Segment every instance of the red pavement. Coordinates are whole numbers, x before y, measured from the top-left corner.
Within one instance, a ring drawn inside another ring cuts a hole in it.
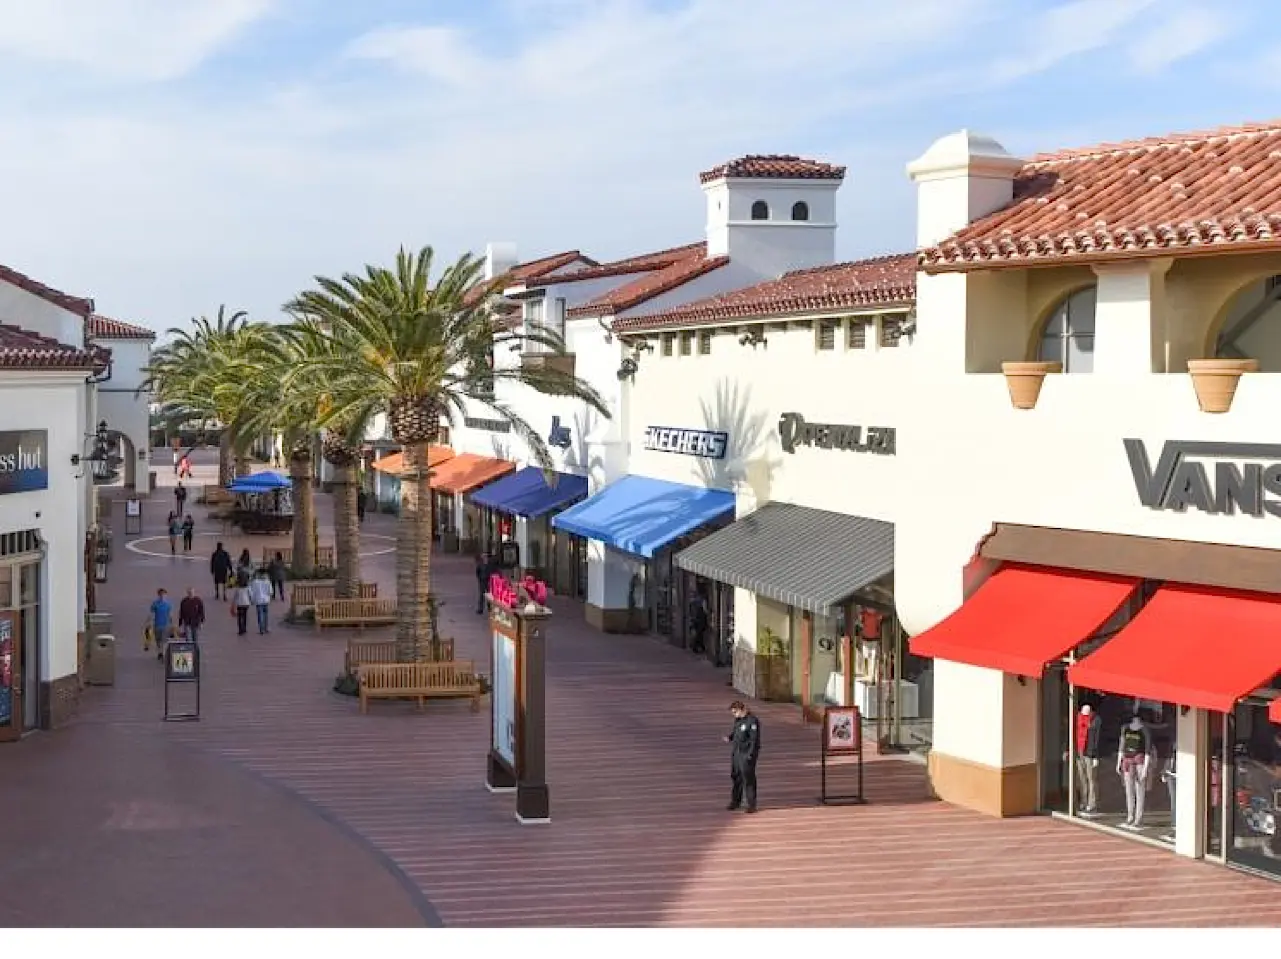
[[[423,922],[453,925],[1161,925],[1278,924],[1281,910],[1274,884],[1043,817],[998,821],[929,800],[922,766],[900,758],[869,758],[866,807],[818,807],[817,732],[787,707],[763,705],[762,811],[753,817],[727,813],[726,686],[720,672],[648,637],[605,636],[587,628],[575,603],[556,601],[549,661],[549,770],[553,823],[517,825],[510,796],[490,795],[483,786],[489,719],[461,702],[431,703],[423,714],[407,704],[376,703],[361,717],[353,700],[330,693],[347,634],[274,627],[270,637],[237,638],[225,609],[214,606],[205,641],[204,715],[199,723],[162,724],[160,665],[141,651],[137,634],[154,586],[205,588],[205,563],[132,553],[119,545],[103,597],[121,640],[117,685],[88,691],[77,724],[0,751],[0,777],[23,779],[16,813],[0,829],[9,849],[30,849],[0,869],[44,891],[0,920],[36,924],[382,924]],[[460,657],[488,660],[483,621],[474,611],[474,580],[467,560],[441,556],[434,567],[444,629],[456,638]],[[392,556],[369,556],[365,576],[392,590]],[[157,535],[170,499],[158,492],[147,515],[147,535]],[[371,515],[365,532],[390,536],[393,520]],[[123,510],[118,503],[112,524],[122,540]],[[168,553],[160,539],[136,545]]]

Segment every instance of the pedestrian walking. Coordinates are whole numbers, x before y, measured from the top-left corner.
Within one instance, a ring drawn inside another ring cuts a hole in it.
[[[282,553],[277,551],[268,568],[268,572],[272,587],[272,597],[274,600],[277,596],[283,601],[286,597],[285,587],[288,576],[288,568],[283,559]]]
[[[269,607],[273,594],[273,592],[266,568],[264,568],[259,570],[256,576],[249,582],[249,590],[250,600],[256,609],[259,636],[269,633]]]
[[[172,451],[173,469],[174,474],[177,475],[179,472],[180,454],[177,446],[174,446]]]
[[[367,502],[367,492],[361,487],[357,493],[356,502],[358,518],[358,522],[364,524]]]
[[[192,475],[191,463],[188,455],[183,455],[179,461],[178,475],[180,480],[183,478],[190,478]]]
[[[192,642],[198,642],[200,630],[204,623],[206,616],[205,609],[202,599],[198,596],[194,587],[188,587],[185,596],[179,605],[178,620],[178,626],[184,637]]]
[[[149,616],[154,638],[157,645],[157,659],[162,660],[164,656],[163,648],[166,641],[173,638],[174,632],[172,622],[172,607],[167,597],[167,590],[159,588],[155,599],[150,606]]]
[[[187,514],[183,520],[181,527],[184,553],[190,553],[193,545],[194,529],[194,520],[191,514]]]
[[[706,637],[710,624],[710,613],[707,601],[700,589],[695,593],[690,605],[691,652],[697,655],[706,655]]]
[[[214,582],[214,599],[227,599],[226,592],[227,584],[233,570],[233,563],[230,555],[224,547],[223,542],[218,542],[210,561],[210,569]]]
[[[176,554],[178,538],[181,533],[181,522],[178,516],[175,512],[171,511],[168,516],[167,523],[167,531],[172,555]]]
[[[252,603],[247,579],[237,578],[234,585],[231,589],[232,598],[231,609],[237,620],[237,635],[242,636],[246,635],[249,609]]]
[[[743,702],[735,701],[729,706],[734,722],[730,735],[726,736],[724,741],[731,744],[731,771],[732,789],[730,802],[726,809],[731,811],[739,809],[746,802],[745,813],[757,812],[757,788],[756,767],[761,745],[761,728],[759,719],[749,711]]]
[[[476,560],[475,570],[478,592],[476,610],[477,615],[483,615],[485,611],[485,599],[489,586],[489,579],[493,572],[493,568],[488,553],[480,553]]]
[[[185,505],[188,495],[188,491],[180,479],[174,491],[176,506],[176,511],[180,516],[185,514]]]

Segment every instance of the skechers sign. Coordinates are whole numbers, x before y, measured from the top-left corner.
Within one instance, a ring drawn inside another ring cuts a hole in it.
[[[788,454],[795,453],[798,447],[804,446],[831,449],[877,453],[883,455],[894,455],[896,451],[896,429],[886,427],[866,427],[851,425],[808,423],[800,413],[784,413],[781,418],[778,427],[781,449]]]
[[[649,450],[688,455],[710,459],[722,459],[726,456],[728,434],[724,432],[650,426],[645,430],[645,448]]]
[[[47,431],[10,431],[0,432],[0,495],[47,489],[49,484],[48,470]]]
[[[1153,468],[1143,441],[1125,438],[1124,443],[1140,504],[1153,509],[1183,512],[1190,508],[1211,514],[1232,515],[1238,513],[1259,517],[1265,514],[1281,517],[1281,444],[1266,444],[1189,441],[1166,441]]]

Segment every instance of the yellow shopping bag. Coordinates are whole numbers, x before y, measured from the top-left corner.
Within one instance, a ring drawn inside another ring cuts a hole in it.
[[[144,652],[150,650],[154,640],[154,630],[152,625],[148,624],[144,629],[143,636],[143,648]]]

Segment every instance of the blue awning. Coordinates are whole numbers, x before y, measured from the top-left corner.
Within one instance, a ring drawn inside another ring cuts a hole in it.
[[[551,520],[553,526],[579,536],[602,541],[617,549],[649,558],[664,546],[693,529],[735,511],[735,497],[733,493],[631,475],[627,475],[589,499],[559,514]]]
[[[537,467],[530,466],[504,476],[471,494],[470,499],[476,505],[527,518],[537,518],[585,496],[588,490],[587,477],[557,472],[553,474],[555,485],[549,486],[543,470]]]
[[[242,491],[235,487],[243,487],[250,491],[263,491],[292,487],[292,482],[280,474],[269,471],[264,471],[258,473],[248,474],[235,478],[228,488],[234,491]]]

